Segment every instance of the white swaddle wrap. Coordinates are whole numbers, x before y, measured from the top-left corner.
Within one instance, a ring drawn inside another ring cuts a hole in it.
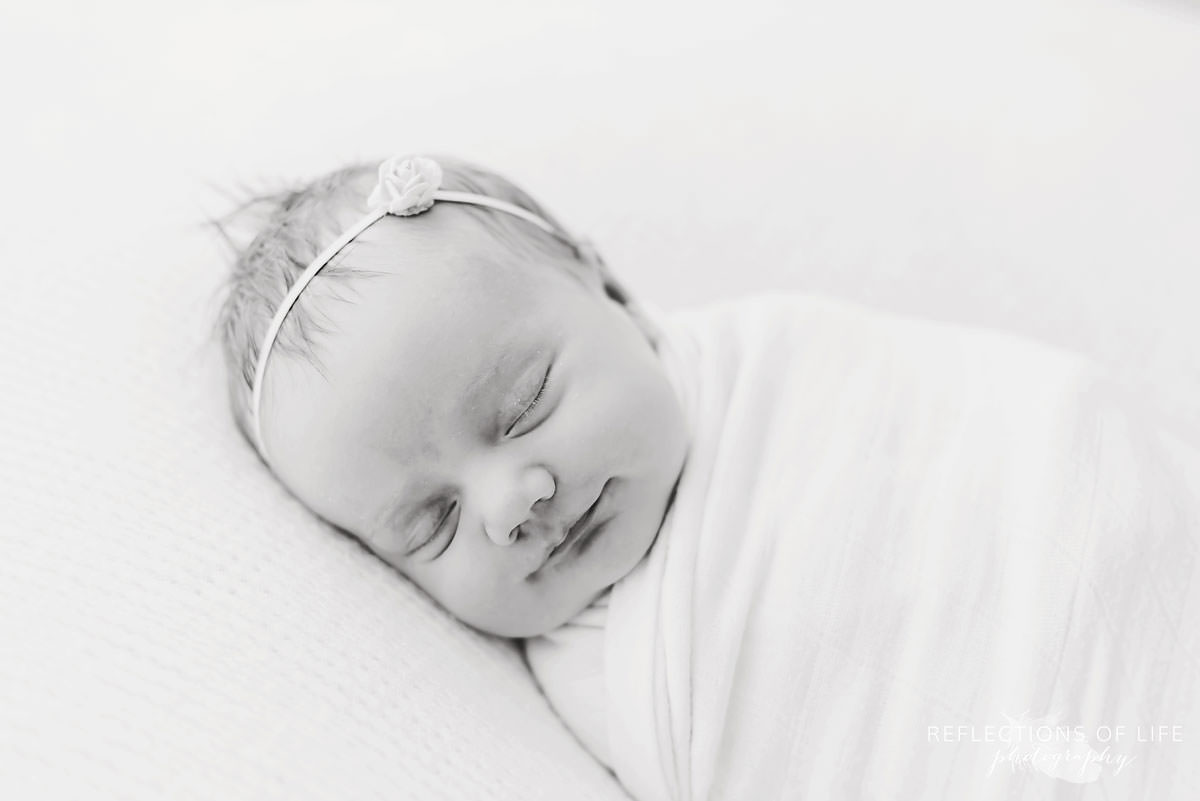
[[[1015,798],[1200,798],[1200,581],[1196,558],[1200,524],[1200,444],[1116,389],[1083,358],[1000,333],[895,317],[818,296],[765,296],[665,316],[664,358],[683,397],[694,438],[672,510],[649,556],[612,589],[605,634],[608,743],[615,772],[638,801],[668,799]],[[1011,724],[1057,721],[1053,731]]]

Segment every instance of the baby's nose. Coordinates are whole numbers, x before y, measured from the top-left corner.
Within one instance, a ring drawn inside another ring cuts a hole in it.
[[[542,466],[532,466],[520,471],[506,487],[497,487],[494,495],[487,499],[488,507],[484,515],[484,527],[489,539],[500,545],[509,545],[516,540],[521,526],[529,521],[533,506],[540,501],[552,498],[556,490],[556,485],[552,475]]]

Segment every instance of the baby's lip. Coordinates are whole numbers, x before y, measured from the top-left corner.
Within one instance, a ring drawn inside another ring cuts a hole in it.
[[[548,552],[534,574],[538,573],[558,555],[564,551],[584,534],[591,524],[597,521],[597,512],[611,479],[605,482],[596,498],[571,525],[560,539]]]

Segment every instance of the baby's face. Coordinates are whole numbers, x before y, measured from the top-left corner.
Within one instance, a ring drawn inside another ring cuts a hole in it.
[[[379,272],[338,291],[348,300],[323,303],[319,320],[328,332],[318,336],[319,370],[296,358],[273,359],[264,388],[263,431],[277,476],[317,514],[356,536],[461,620],[484,631],[511,637],[540,635],[567,620],[640,562],[655,539],[682,467],[687,441],[681,408],[642,327],[623,306],[604,295],[599,270],[572,263],[517,262],[501,254],[485,234],[437,208],[418,219],[384,218],[356,240],[345,258],[355,268]]]

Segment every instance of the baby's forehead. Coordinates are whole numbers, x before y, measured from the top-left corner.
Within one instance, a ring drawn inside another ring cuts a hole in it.
[[[377,275],[413,276],[452,279],[466,275],[478,280],[510,277],[515,263],[502,241],[452,204],[439,204],[422,215],[407,217],[387,215],[365,230],[339,254],[339,260],[353,272]]]
[[[535,288],[521,280],[521,269],[468,251],[417,254],[389,252],[393,243],[366,241],[351,254],[355,259],[354,272],[365,277],[355,283],[348,303],[328,303],[328,323],[319,351],[323,377],[345,397],[347,413],[367,422],[394,414],[399,406],[410,409],[406,419],[417,429],[435,430],[432,420],[449,407],[469,412],[471,404],[484,404],[481,392],[500,384],[527,354],[546,351],[554,338],[541,314]]]

